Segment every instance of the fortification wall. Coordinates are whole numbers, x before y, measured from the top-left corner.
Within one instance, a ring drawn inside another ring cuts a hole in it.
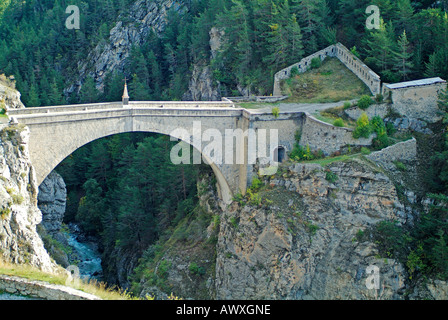
[[[351,53],[345,46],[340,43],[335,45],[336,49],[336,57],[364,83],[370,90],[373,95],[381,93],[381,78],[358,58]]]
[[[425,85],[405,86],[401,88],[390,89],[387,84],[383,86],[383,95],[388,98],[390,97],[392,104],[392,109],[396,112],[408,118],[421,120],[432,123],[441,120],[442,117],[437,103],[439,93],[447,87],[447,83],[443,81]]]
[[[35,281],[17,277],[0,275],[0,290],[9,293],[47,300],[102,300],[96,296],[68,287],[46,283],[39,281]]]
[[[381,93],[381,78],[358,58],[351,53],[345,46],[340,43],[337,43],[304,58],[298,62],[276,73],[274,79],[274,83],[273,96],[281,96],[281,85],[280,87],[281,80],[288,79],[291,74],[291,70],[296,66],[300,73],[306,72],[309,68],[311,64],[311,60],[317,57],[322,61],[329,57],[336,57],[364,83],[370,90],[373,95]]]
[[[417,158],[417,142],[415,138],[402,142],[396,144],[388,147],[379,151],[371,153],[372,154],[365,156],[369,159],[376,162],[381,164],[387,166],[395,161],[408,162],[415,161]]]
[[[319,120],[306,113],[306,114],[302,128],[302,133],[300,145],[304,146],[308,145],[312,151],[322,150],[325,155],[330,155],[342,149],[347,145],[354,146],[370,146],[374,137],[372,134],[370,138],[363,138],[357,139],[353,138],[353,130],[348,128],[338,127],[332,125]]]
[[[328,57],[336,57],[336,46],[332,45],[302,59],[298,62],[276,73],[274,77],[274,85],[273,96],[282,96],[280,84],[281,80],[288,79],[291,75],[291,70],[296,66],[300,73],[304,73],[310,68],[311,64],[311,60],[317,57],[324,61]]]

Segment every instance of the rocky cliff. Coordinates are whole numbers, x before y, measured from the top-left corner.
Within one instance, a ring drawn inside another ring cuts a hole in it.
[[[12,125],[3,127],[0,134],[0,251],[2,259],[16,263],[27,263],[49,272],[54,271],[56,267],[44,247],[43,243],[36,230],[36,226],[42,221],[42,215],[37,206],[37,198],[38,188],[29,156],[27,144],[29,137],[29,128],[21,126]]]
[[[49,272],[56,271],[56,266],[44,248],[43,243],[36,230],[36,226],[42,221],[42,215],[37,206],[37,200],[38,188],[28,150],[28,144],[30,132],[28,128],[21,125],[8,124],[6,120],[0,126],[0,259],[10,262],[19,263],[27,263]],[[19,108],[24,107],[20,99],[20,92],[0,82],[0,99],[6,109]]]
[[[24,108],[24,106],[20,99],[21,95],[19,91],[16,90],[8,84],[7,83],[8,80],[2,80],[0,76],[0,104],[5,104],[0,107],[5,107],[10,109],[19,108]]]
[[[87,76],[91,76],[94,78],[98,88],[102,91],[104,84],[104,80],[107,74],[112,71],[123,72],[128,58],[130,54],[132,46],[140,46],[152,31],[159,35],[164,29],[166,24],[167,14],[170,9],[181,10],[185,10],[181,0],[138,0],[130,7],[127,15],[118,17],[117,22],[114,27],[110,30],[110,35],[108,41],[99,43],[85,60],[79,62],[78,67],[80,71],[75,83],[72,84],[65,92],[70,93],[81,88]]]
[[[61,229],[66,207],[67,194],[65,182],[61,176],[53,170],[45,179],[39,187],[38,200],[38,206],[43,215],[42,224],[50,235],[55,236]]]
[[[380,170],[360,160],[335,163],[325,168],[318,164],[296,164],[284,169],[281,175],[266,181],[268,188],[260,192],[260,201],[254,196],[246,203],[234,203],[222,216],[217,252],[217,298],[225,299],[401,299],[404,291],[406,275],[403,266],[396,261],[380,257],[373,241],[359,241],[357,236],[381,220],[396,220],[404,223],[406,219],[398,214],[398,208],[402,208],[393,182]],[[366,286],[368,266],[379,266],[381,278],[381,289],[369,290]]]
[[[386,253],[378,245],[374,230],[379,223],[393,221],[399,225],[411,225],[425,200],[419,196],[417,145],[415,138],[369,155],[354,157],[348,160],[326,164],[289,162],[281,166],[275,175],[263,177],[244,196],[236,195],[232,204],[221,210],[210,179],[204,179],[198,183],[201,209],[182,220],[171,233],[146,251],[133,277],[134,284],[132,289],[144,296],[148,294],[160,298],[166,298],[169,294],[188,299],[283,299],[300,300],[377,299],[392,300],[415,299],[443,299],[448,291],[447,282],[428,280],[416,285],[410,283],[406,266]],[[397,158],[407,167],[406,173],[395,166]]]

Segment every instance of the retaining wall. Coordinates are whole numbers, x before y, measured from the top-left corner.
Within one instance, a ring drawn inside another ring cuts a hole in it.
[[[68,287],[46,283],[39,281],[35,281],[12,276],[0,275],[0,291],[4,291],[8,293],[26,296],[48,300],[101,300],[99,297]]]
[[[363,138],[357,139],[353,138],[353,130],[349,128],[337,127],[319,120],[306,113],[306,115],[302,129],[302,133],[300,145],[304,146],[308,145],[312,151],[322,150],[325,155],[330,155],[340,150],[348,145],[353,146],[370,146],[375,135],[371,135],[370,138]]]
[[[288,79],[291,74],[291,70],[296,66],[300,73],[306,72],[310,68],[311,60],[317,57],[322,61],[329,57],[336,57],[364,83],[370,90],[373,95],[381,93],[381,78],[358,58],[351,53],[345,46],[340,43],[337,43],[304,58],[298,62],[276,73],[274,79],[274,83],[273,96],[279,96],[282,94],[280,84],[281,80]]]
[[[417,142],[415,138],[402,142],[396,144],[388,147],[379,151],[370,154],[365,157],[376,162],[385,168],[389,168],[394,167],[393,162],[398,161],[408,163],[416,161],[417,157]]]
[[[432,123],[441,120],[442,116],[438,107],[438,96],[441,91],[447,88],[447,84],[446,81],[439,78],[440,81],[432,83],[417,85],[419,81],[432,80],[430,79],[426,79],[402,83],[404,87],[394,88],[392,89],[388,87],[400,86],[400,83],[392,85],[383,85],[383,95],[386,97],[391,99],[393,110],[398,113],[411,119],[417,119]],[[416,83],[416,85],[405,85],[408,84]]]

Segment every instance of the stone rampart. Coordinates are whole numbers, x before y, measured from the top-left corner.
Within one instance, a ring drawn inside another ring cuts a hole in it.
[[[328,56],[332,57],[336,57],[336,47],[333,45],[326,48],[306,57],[302,59],[298,62],[288,67],[283,69],[275,74],[274,79],[274,85],[273,96],[280,96],[282,95],[280,83],[282,80],[290,78],[291,74],[291,70],[295,67],[297,67],[299,73],[304,73],[310,68],[311,64],[311,60],[317,57],[321,59],[321,61],[325,60]]]
[[[366,109],[364,110],[357,107],[347,108],[349,109],[344,110],[344,113],[349,117],[354,120],[357,120],[364,113],[366,113],[370,121],[373,117],[377,116],[381,117],[383,120],[390,112],[390,107],[388,104],[384,103],[385,104],[374,104],[370,106]]]
[[[102,300],[98,297],[66,286],[50,284],[45,282],[26,279],[12,276],[0,275],[0,291],[4,291],[8,293],[32,297],[47,300]]]
[[[370,90],[373,95],[381,93],[381,78],[373,71],[363,62],[357,57],[350,52],[345,46],[340,43],[335,45],[336,51],[336,57],[364,83]]]
[[[304,58],[298,62],[276,73],[274,79],[274,84],[273,95],[278,96],[282,95],[281,90],[281,80],[288,79],[291,75],[291,70],[296,66],[300,74],[301,73],[305,72],[311,67],[311,60],[317,57],[322,61],[329,57],[336,57],[364,83],[370,90],[373,95],[381,93],[381,81],[380,77],[358,58],[349,51],[345,46],[340,43],[337,43]]]
[[[341,150],[346,146],[370,146],[372,143],[373,135],[369,138],[363,138],[357,139],[353,138],[353,130],[349,128],[337,127],[319,120],[306,113],[303,124],[300,145],[304,146],[308,145],[312,151],[321,150],[326,155],[330,155]]]
[[[417,160],[417,142],[415,138],[402,142],[396,144],[388,147],[379,151],[370,154],[365,157],[373,161],[374,161],[384,168],[389,169],[395,167],[394,162],[398,161],[405,163],[411,163]]]
[[[441,91],[447,88],[447,82],[439,77],[392,84],[385,84],[383,87],[383,96],[392,101],[392,107],[394,111],[408,118],[421,120],[432,123],[441,120],[442,116],[438,107],[438,96]]]

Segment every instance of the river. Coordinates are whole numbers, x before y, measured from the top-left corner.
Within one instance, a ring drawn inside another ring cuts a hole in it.
[[[68,245],[72,248],[72,252],[70,255],[71,259],[78,269],[80,278],[87,280],[94,279],[102,282],[103,272],[101,262],[101,254],[98,250],[98,242],[94,239],[87,237],[76,224],[70,223],[68,226],[69,232],[67,235]],[[42,300],[40,299],[3,292],[0,292],[0,300]]]
[[[88,280],[89,279],[94,279],[102,282],[103,275],[103,271],[101,263],[101,254],[98,249],[97,241],[86,236],[76,224],[70,223],[68,226],[69,231],[68,238],[68,243],[74,252],[70,255],[79,269],[80,278]]]

